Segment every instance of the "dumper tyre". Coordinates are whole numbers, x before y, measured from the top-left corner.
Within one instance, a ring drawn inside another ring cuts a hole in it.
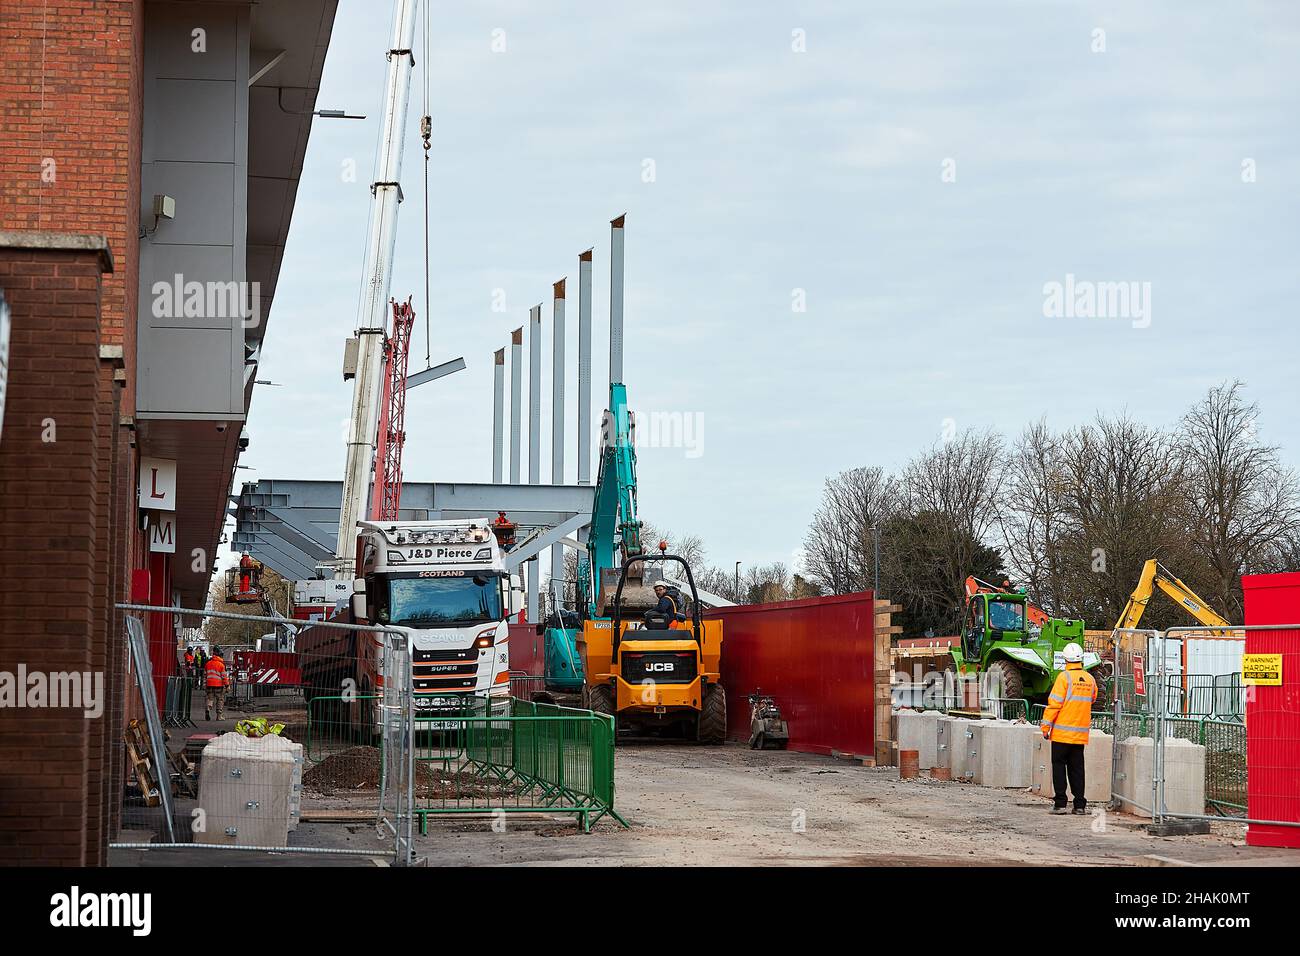
[[[725,692],[720,684],[706,685],[702,706],[698,719],[697,741],[703,744],[718,745],[724,743],[727,729]]]
[[[991,683],[995,678],[1000,679],[1002,691],[1000,698],[1004,700],[1014,700],[1023,698],[1024,694],[1023,685],[1023,677],[1018,667],[1006,660],[997,660],[990,663],[987,669],[986,674]]]
[[[599,684],[588,687],[586,693],[586,708],[592,711],[609,716],[614,716],[614,698],[612,688],[607,684]]]

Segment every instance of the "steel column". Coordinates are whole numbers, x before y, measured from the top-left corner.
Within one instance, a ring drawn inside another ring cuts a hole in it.
[[[578,327],[577,466],[577,481],[579,485],[591,484],[591,341],[592,249],[579,255]]]
[[[494,354],[493,440],[492,457],[492,482],[499,485],[503,480],[504,430],[504,392],[505,370],[505,349],[499,349]]]
[[[529,386],[528,481],[531,485],[540,483],[541,453],[540,449],[541,431],[541,303],[530,309],[529,334]]]
[[[610,324],[610,383],[623,383],[624,280],[624,232],[625,214],[611,221]]]
[[[511,484],[516,485],[520,483],[521,471],[521,414],[522,392],[522,352],[523,328],[512,331],[511,348],[511,377],[510,400],[511,405],[510,424],[510,461],[509,472]]]
[[[554,283],[553,314],[552,473],[551,480],[554,485],[564,484],[565,402],[565,278]],[[562,586],[564,562],[563,546],[556,544],[551,550],[551,590],[556,596],[557,608],[563,595]]]
[[[528,484],[540,484],[541,447],[541,303],[530,310],[529,333],[529,433],[528,437],[529,453]],[[540,570],[539,559],[529,563],[526,579],[527,587],[527,614],[530,624],[540,621]]]

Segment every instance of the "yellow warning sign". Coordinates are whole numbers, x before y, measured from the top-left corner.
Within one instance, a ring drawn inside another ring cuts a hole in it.
[[[1244,654],[1242,660],[1242,684],[1261,686],[1282,686],[1282,654]]]

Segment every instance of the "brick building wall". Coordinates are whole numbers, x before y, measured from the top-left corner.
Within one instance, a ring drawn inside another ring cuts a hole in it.
[[[14,674],[95,673],[96,664],[106,661],[106,629],[100,620],[107,592],[97,588],[99,545],[107,532],[109,503],[101,444],[114,416],[100,401],[102,274],[111,271],[111,258],[103,238],[31,235],[27,247],[15,246],[12,234],[0,234],[0,281],[12,314],[9,373],[4,425],[0,438],[0,580],[0,670]],[[84,708],[11,708],[0,719],[0,864],[78,865],[102,861],[106,832],[101,785],[108,714],[88,720]]]
[[[131,569],[146,566],[146,543],[136,524],[134,412],[142,124],[144,0],[0,0],[0,115],[5,116],[0,157],[0,282],[13,312],[14,332],[6,425],[0,439],[0,574],[23,583],[0,594],[0,671],[22,661],[31,669],[89,670],[103,674],[106,713],[96,722],[62,712],[6,711],[0,724],[0,863],[105,864],[107,844],[117,833],[125,774],[120,743],[124,719],[140,713],[128,681],[123,615],[112,607],[127,596]],[[57,442],[33,440],[31,415],[56,420]],[[100,249],[67,248],[94,236]]]
[[[142,97],[143,0],[43,0],[0,0],[0,112],[4,117],[4,135],[0,137],[0,230],[52,230],[106,236],[115,258],[115,270],[104,281],[103,334],[105,343],[122,345],[129,381],[134,381],[138,272],[137,257],[140,201]],[[133,414],[134,388],[124,390],[125,415]]]

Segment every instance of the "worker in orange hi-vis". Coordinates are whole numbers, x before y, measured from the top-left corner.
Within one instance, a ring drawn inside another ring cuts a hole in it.
[[[1073,814],[1086,814],[1084,751],[1089,737],[1092,705],[1098,695],[1095,679],[1082,667],[1083,651],[1079,644],[1071,642],[1063,650],[1065,668],[1058,674],[1043,715],[1041,727],[1044,738],[1051,740],[1051,755],[1054,789],[1053,814],[1065,814],[1067,805],[1067,781],[1073,800]]]
[[[248,552],[244,552],[240,560],[240,589],[241,593],[246,593],[249,591],[250,581],[254,564],[253,560]]]
[[[224,719],[224,703],[227,689],[229,685],[229,677],[220,648],[214,647],[211,656],[205,666],[205,688],[206,692],[205,709],[205,719],[212,720],[212,713],[215,708],[217,721]]]

